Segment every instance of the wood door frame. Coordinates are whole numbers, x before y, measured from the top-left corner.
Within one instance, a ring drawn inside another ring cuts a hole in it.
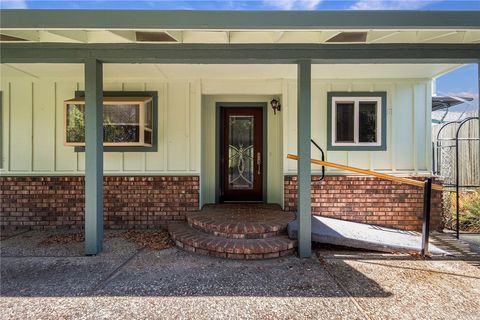
[[[222,108],[262,108],[263,124],[263,154],[262,161],[263,165],[262,186],[262,202],[267,202],[267,195],[268,151],[268,139],[267,141],[268,122],[267,118],[268,114],[267,110],[268,104],[267,102],[216,102],[215,113],[216,120],[215,123],[215,203],[220,203],[220,198],[221,188],[220,161],[222,142],[223,128],[221,127],[222,121]]]

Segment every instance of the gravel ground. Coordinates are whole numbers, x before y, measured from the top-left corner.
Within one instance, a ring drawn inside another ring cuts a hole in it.
[[[265,261],[230,261],[191,254],[172,248],[159,251],[143,248],[123,238],[115,236],[115,232],[107,232],[103,253],[94,257],[82,257],[83,244],[77,243],[41,245],[42,240],[56,232],[26,232],[0,241],[1,257],[0,319],[193,319],[453,319],[480,319],[480,270],[477,257],[473,255],[466,261],[453,257],[423,261],[404,255],[394,255],[342,250],[338,248],[317,248],[315,258],[301,260],[293,256]]]

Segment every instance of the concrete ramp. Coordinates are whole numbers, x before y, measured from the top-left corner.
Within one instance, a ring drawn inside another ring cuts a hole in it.
[[[417,232],[405,231],[377,226],[361,223],[353,222],[330,218],[316,216],[312,216],[312,241],[322,243],[344,246],[348,247],[386,252],[396,252],[419,253],[421,248],[421,234]],[[288,234],[291,239],[297,239],[298,235],[298,219],[289,223],[288,228]],[[429,243],[429,253],[432,255],[446,255],[449,253]]]

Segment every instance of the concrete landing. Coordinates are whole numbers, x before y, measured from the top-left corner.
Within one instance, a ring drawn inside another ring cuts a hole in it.
[[[396,252],[419,253],[421,245],[421,234],[417,232],[399,230],[366,224],[316,216],[312,216],[312,241],[322,243],[344,246],[348,247],[386,252]],[[288,234],[291,239],[297,239],[298,231],[298,219],[289,223],[288,228]],[[447,252],[430,243],[429,249],[430,255],[447,255]]]

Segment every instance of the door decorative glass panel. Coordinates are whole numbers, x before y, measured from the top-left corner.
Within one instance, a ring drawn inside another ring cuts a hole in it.
[[[263,166],[262,162],[263,154],[263,115],[262,108],[256,107],[222,107],[221,125],[222,131],[220,161],[220,190],[219,202],[232,201],[263,201]]]
[[[254,116],[229,116],[228,122],[229,130],[228,153],[228,181],[230,189],[252,189],[254,182]]]

